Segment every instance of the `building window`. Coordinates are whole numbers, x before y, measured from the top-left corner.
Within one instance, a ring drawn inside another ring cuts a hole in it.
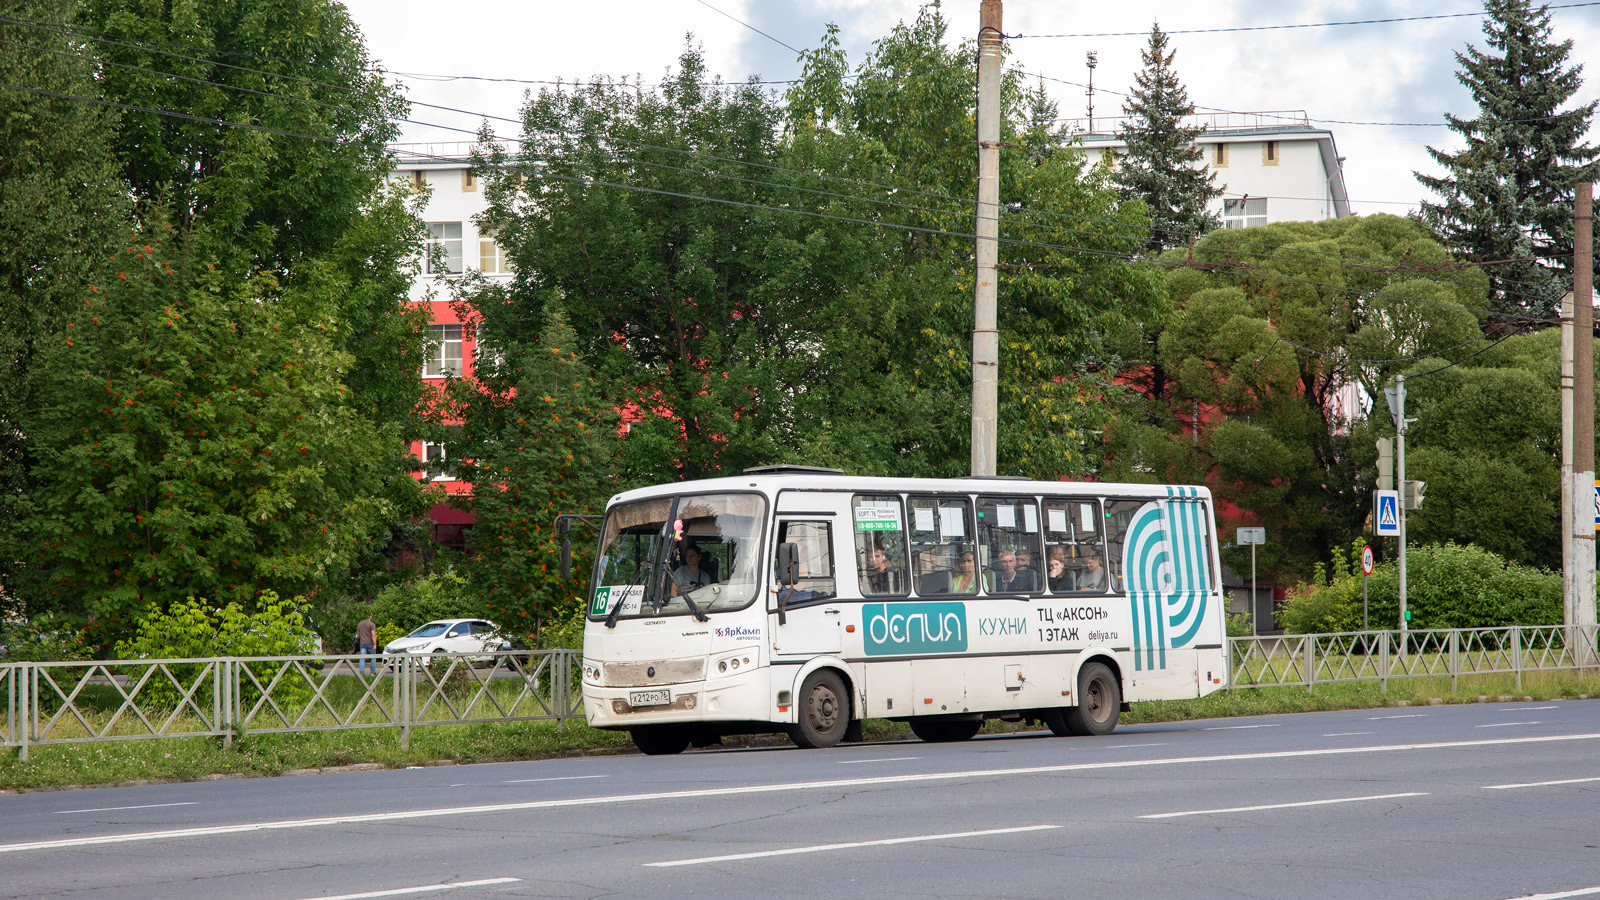
[[[460,376],[462,372],[462,326],[458,324],[431,324],[429,328],[429,337],[425,351],[427,355],[423,375],[431,378],[451,376]]]
[[[1242,228],[1260,226],[1267,224],[1267,198],[1224,199],[1224,227],[1229,228]]]
[[[427,477],[434,481],[451,481],[457,479],[457,469],[456,462],[447,449],[447,441],[424,441],[422,445],[422,461]],[[446,426],[450,440],[458,439],[461,431],[461,425]]]
[[[462,270],[462,226],[460,222],[446,222],[444,223],[427,223],[428,236],[425,243],[427,273],[435,275],[448,274],[459,274]]]
[[[479,237],[479,268],[485,274],[508,274],[512,272],[513,268],[502,247],[491,237]]]
[[[1213,144],[1213,156],[1212,161],[1213,167],[1226,167],[1228,164],[1228,145],[1224,143]]]
[[[1271,166],[1278,165],[1279,159],[1279,149],[1277,141],[1268,141],[1263,143],[1263,164]]]
[[[505,354],[502,348],[479,336],[476,341],[474,351],[475,373],[482,375],[498,375],[505,364]]]
[[[465,169],[461,171],[461,190],[464,192],[475,192],[479,189],[477,179],[472,169]]]

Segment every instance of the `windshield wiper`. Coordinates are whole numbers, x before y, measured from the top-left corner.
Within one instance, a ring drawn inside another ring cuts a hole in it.
[[[653,571],[655,566],[654,562],[642,563],[638,574],[634,581],[624,587],[619,594],[618,598],[607,613],[604,623],[607,628],[615,629],[618,615],[625,599],[632,587],[640,585],[649,573]]]
[[[674,570],[670,575],[681,596],[694,617],[699,621],[706,622],[709,618],[698,606],[689,595],[689,590],[692,585],[688,580],[687,576],[682,576],[681,582],[679,572]]]

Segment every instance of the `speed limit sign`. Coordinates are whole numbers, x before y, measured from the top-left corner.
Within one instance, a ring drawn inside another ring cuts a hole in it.
[[[1362,568],[1364,574],[1370,576],[1374,568],[1374,554],[1369,544],[1363,547],[1361,560]]]

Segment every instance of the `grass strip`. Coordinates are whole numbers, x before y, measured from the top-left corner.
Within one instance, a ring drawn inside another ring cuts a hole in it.
[[[27,762],[14,750],[0,753],[0,789],[25,791],[163,781],[194,781],[220,777],[257,777],[369,763],[388,768],[554,758],[587,753],[629,752],[633,746],[626,733],[599,731],[575,721],[558,730],[553,722],[413,726],[409,748],[401,748],[398,728],[279,734],[244,734],[226,748],[218,738],[166,738],[32,747]],[[1223,691],[1193,700],[1140,702],[1121,717],[1124,725],[1320,711],[1477,702],[1577,699],[1600,695],[1600,676],[1561,672],[1525,673],[1520,689],[1511,674],[1461,677],[1459,690],[1451,693],[1449,677],[1391,680],[1385,693],[1375,681],[1320,684],[1310,691],[1302,687],[1274,687]],[[911,739],[907,725],[875,718],[864,723],[864,736],[869,742]],[[985,724],[985,734],[1038,730],[1038,726],[993,720]],[[725,747],[771,742],[759,737],[727,740]]]

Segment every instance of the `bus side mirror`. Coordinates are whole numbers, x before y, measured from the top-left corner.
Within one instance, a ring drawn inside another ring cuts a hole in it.
[[[792,587],[798,582],[799,559],[799,549],[797,544],[792,542],[778,545],[777,552],[777,567],[780,584]]]
[[[571,542],[568,536],[570,531],[570,520],[564,517],[559,517],[557,523],[558,532],[562,535],[560,551],[560,566],[561,578],[564,582],[571,579]]]

